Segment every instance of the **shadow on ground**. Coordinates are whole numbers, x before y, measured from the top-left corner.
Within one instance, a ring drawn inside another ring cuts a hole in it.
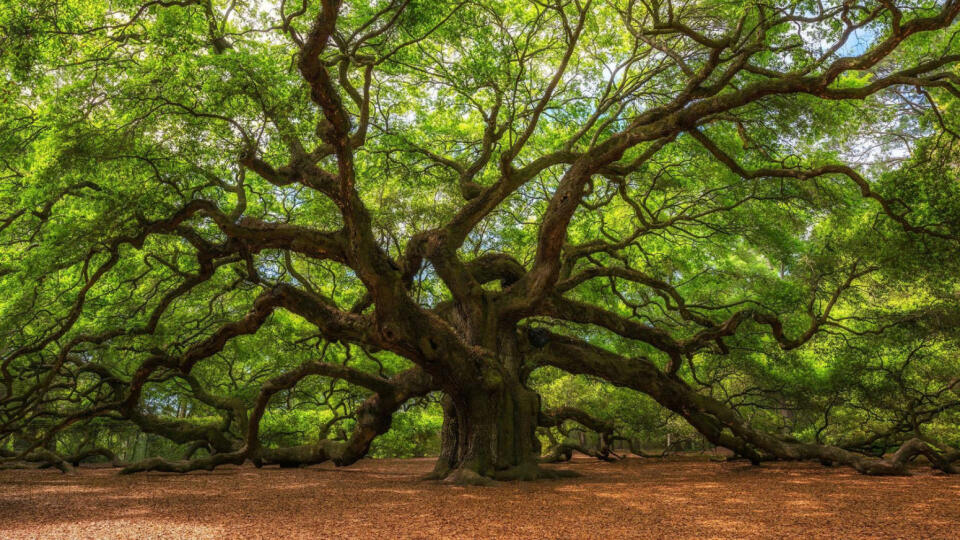
[[[366,460],[346,470],[327,466],[299,469],[233,467],[184,475],[153,473],[119,477],[113,469],[86,469],[71,477],[55,471],[0,471],[0,538],[135,538],[312,537],[388,538],[487,537],[638,538],[848,537],[957,538],[960,533],[960,478],[920,470],[912,477],[876,478],[805,463],[768,464],[762,467],[697,460],[626,460],[612,464],[583,459],[559,466],[581,472],[581,478],[520,483],[502,483],[493,487],[455,487],[417,480],[432,468],[432,460]]]

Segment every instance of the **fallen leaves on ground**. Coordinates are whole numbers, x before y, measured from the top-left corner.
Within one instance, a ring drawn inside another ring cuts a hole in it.
[[[184,475],[160,473],[119,476],[114,469],[82,468],[76,476],[38,470],[0,471],[0,538],[403,538],[547,537],[552,538],[780,538],[960,538],[960,478],[921,470],[911,477],[865,477],[845,468],[828,468],[808,463],[776,463],[755,467],[739,462],[716,463],[700,459],[628,460],[607,464],[583,458],[557,467],[579,471],[581,478],[498,484],[492,487],[459,487],[418,480],[432,468],[432,460],[365,460],[347,469],[324,466],[300,469],[232,467]]]

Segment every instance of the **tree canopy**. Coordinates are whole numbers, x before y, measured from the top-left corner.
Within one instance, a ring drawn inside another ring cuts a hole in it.
[[[0,454],[5,463],[33,461],[64,468],[96,454],[125,464],[125,470],[187,471],[230,463],[350,464],[370,453],[439,452],[435,476],[465,482],[550,475],[536,462],[579,450],[606,459],[672,435],[695,434],[756,463],[767,459],[814,459],[874,474],[901,474],[918,454],[948,473],[960,462],[960,309],[960,188],[955,148],[960,132],[960,1],[494,0],[24,0],[0,5]],[[154,446],[130,453],[144,433]]]

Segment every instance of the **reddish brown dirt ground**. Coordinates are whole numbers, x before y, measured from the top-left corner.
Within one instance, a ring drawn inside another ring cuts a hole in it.
[[[912,477],[875,478],[804,463],[770,464],[755,468],[739,462],[723,463],[678,458],[665,460],[630,459],[610,464],[581,459],[562,466],[582,473],[582,478],[501,484],[493,487],[456,487],[417,480],[433,466],[431,460],[367,460],[347,469],[327,466],[299,469],[236,467],[183,475],[154,473],[120,477],[112,469],[86,469],[72,476],[53,471],[0,471],[0,538],[375,538],[518,537],[583,538],[813,538],[960,538],[960,478],[920,470]]]

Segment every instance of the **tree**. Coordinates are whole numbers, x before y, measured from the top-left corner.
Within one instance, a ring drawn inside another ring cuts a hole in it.
[[[227,463],[350,464],[363,457],[405,404],[441,394],[444,418],[436,477],[463,482],[540,477],[538,428],[573,420],[613,441],[610,423],[569,407],[545,411],[529,377],[546,366],[639,391],[685,419],[710,442],[748,459],[818,459],[874,474],[900,473],[920,453],[945,472],[955,472],[960,453],[928,435],[926,425],[956,406],[958,381],[943,374],[901,375],[927,392],[911,409],[915,422],[882,440],[901,447],[887,459],[815,440],[802,441],[753,426],[736,402],[713,395],[730,377],[700,378],[730,361],[745,396],[777,377],[758,355],[780,361],[823,344],[810,361],[850,368],[849,342],[900,331],[892,356],[922,337],[936,342],[935,365],[954,349],[960,204],[956,156],[960,2],[767,2],[590,0],[303,2],[120,0],[32,0],[3,7],[2,242],[0,441],[8,440],[7,458],[66,463],[64,436],[72,430],[130,426],[189,448],[183,461],[155,457],[129,464],[126,470],[193,470]],[[323,400],[326,412],[311,444],[284,446],[279,431],[266,439],[261,424],[281,395],[290,411],[305,399]],[[812,379],[809,373],[782,377],[777,408]],[[848,370],[845,388],[869,384],[868,371]]]

